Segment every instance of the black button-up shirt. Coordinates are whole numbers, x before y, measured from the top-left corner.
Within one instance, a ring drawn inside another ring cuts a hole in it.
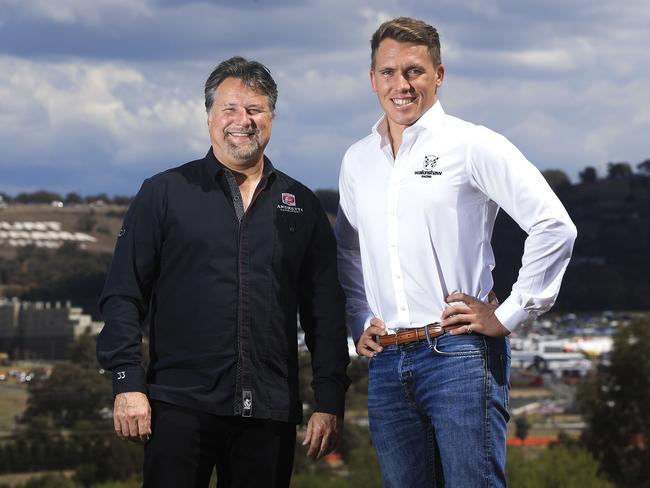
[[[204,159],[191,162],[146,179],[124,218],[100,304],[106,322],[97,343],[99,363],[113,372],[114,393],[133,391],[147,392],[151,398],[220,415],[241,415],[299,423],[302,416],[297,359],[297,311],[312,359],[314,393],[317,411],[342,415],[348,379],[344,371],[349,361],[344,316],[344,299],[337,277],[335,240],[326,216],[313,192],[278,170],[265,158],[264,174],[245,213],[231,173],[216,160],[211,149]],[[141,364],[141,325],[148,316],[150,325],[149,343],[150,363],[146,375]]]

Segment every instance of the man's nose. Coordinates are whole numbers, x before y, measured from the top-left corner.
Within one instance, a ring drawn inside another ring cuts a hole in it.
[[[252,118],[245,108],[242,107],[237,109],[233,113],[233,119],[235,123],[245,126],[250,126],[252,123]]]
[[[400,72],[395,78],[395,82],[396,86],[395,87],[400,91],[409,91],[411,87],[410,83],[406,77],[402,74]]]

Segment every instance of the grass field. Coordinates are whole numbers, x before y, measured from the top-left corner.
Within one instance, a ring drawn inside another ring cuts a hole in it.
[[[15,422],[15,417],[22,414],[25,411],[28,394],[26,386],[20,385],[12,385],[0,384],[0,437],[8,436],[13,431]]]

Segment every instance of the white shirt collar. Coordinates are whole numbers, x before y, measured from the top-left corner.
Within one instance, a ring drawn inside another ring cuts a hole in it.
[[[435,104],[422,115],[412,126],[404,130],[407,131],[423,129],[431,131],[435,134],[441,129],[445,115],[445,113],[439,100],[437,100]],[[383,142],[387,142],[388,126],[385,113],[372,127],[372,133],[378,135]]]

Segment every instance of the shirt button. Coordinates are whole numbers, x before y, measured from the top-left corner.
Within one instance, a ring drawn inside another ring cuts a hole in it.
[[[401,307],[400,308],[401,311],[406,311],[406,307],[403,306]]]

